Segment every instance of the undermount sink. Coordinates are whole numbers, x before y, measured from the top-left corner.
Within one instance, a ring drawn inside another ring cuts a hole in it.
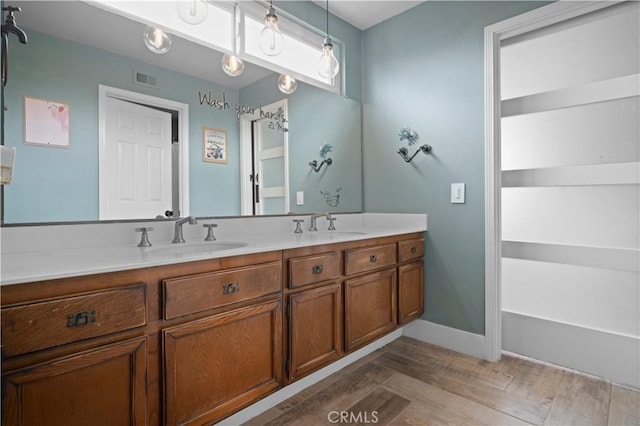
[[[248,243],[238,242],[219,242],[216,241],[212,242],[181,243],[158,247],[152,247],[146,251],[150,254],[167,255],[173,255],[177,256],[207,254],[213,253],[219,251],[235,249],[245,247]]]

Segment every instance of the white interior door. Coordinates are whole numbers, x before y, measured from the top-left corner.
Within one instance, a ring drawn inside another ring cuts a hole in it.
[[[240,149],[241,161],[241,211],[243,215],[258,215],[285,214],[289,213],[289,177],[288,154],[288,119],[287,100],[284,99],[263,107],[252,114],[246,114],[241,117],[240,125],[241,143]]]
[[[286,154],[283,133],[273,129],[268,120],[263,119],[254,122],[254,136],[256,182],[258,188],[256,200],[256,213],[261,215],[284,214],[288,213],[286,200],[285,163]]]
[[[100,220],[154,218],[158,215],[164,216],[166,210],[172,210],[171,156],[172,152],[171,135],[171,114],[114,98],[107,97],[105,110],[104,145],[101,150],[99,163],[100,201]]]
[[[639,386],[640,301],[640,133],[640,9],[637,2],[629,2],[503,41],[500,53],[502,200],[502,340],[504,349],[613,379],[618,382]]]

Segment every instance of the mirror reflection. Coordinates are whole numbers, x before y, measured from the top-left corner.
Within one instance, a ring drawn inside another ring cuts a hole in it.
[[[25,2],[10,2],[22,8],[15,20],[28,35],[27,45],[12,43],[9,50],[8,81],[5,90],[4,145],[17,148],[12,182],[4,187],[4,220],[5,224],[132,219],[185,216],[225,216],[329,212],[360,212],[362,208],[360,103],[299,81],[293,94],[285,94],[278,89],[280,74],[249,63],[239,77],[229,77],[220,68],[222,53],[173,35],[170,49],[162,55],[147,50],[142,36],[146,25],[82,2]],[[316,172],[310,163],[320,164],[329,157],[332,161]]]

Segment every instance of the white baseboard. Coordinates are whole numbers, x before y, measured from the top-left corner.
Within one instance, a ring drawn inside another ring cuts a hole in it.
[[[605,378],[614,382],[640,388],[640,338],[599,330],[503,311],[502,316],[502,349]]]
[[[402,329],[398,329],[393,332],[358,350],[319,370],[289,385],[261,400],[225,419],[216,425],[231,426],[239,425],[244,423],[275,406],[308,387],[318,382],[361,358],[390,343],[403,335]]]
[[[476,334],[419,319],[412,322],[403,328],[403,336],[405,336],[472,356],[486,359],[487,355],[486,342],[485,336]]]

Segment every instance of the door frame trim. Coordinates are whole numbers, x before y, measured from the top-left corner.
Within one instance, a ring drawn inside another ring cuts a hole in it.
[[[618,4],[624,2],[619,0],[610,1],[578,2],[563,0],[485,27],[484,34],[485,100],[485,170],[484,174],[485,204],[485,359],[492,361],[500,360],[502,349],[501,293],[502,286],[501,267],[501,138],[500,129],[501,108],[500,101],[500,44],[502,40],[516,36]]]
[[[105,154],[106,146],[106,101],[108,97],[126,101],[130,101],[177,111],[178,115],[178,134],[180,146],[180,153],[178,162],[179,166],[179,176],[180,182],[179,189],[179,202],[180,216],[187,217],[189,213],[189,105],[184,103],[131,91],[100,84],[98,86],[98,127],[99,159]],[[107,178],[99,168],[99,202],[102,203],[100,192],[103,179]],[[99,212],[101,211],[99,204]]]

